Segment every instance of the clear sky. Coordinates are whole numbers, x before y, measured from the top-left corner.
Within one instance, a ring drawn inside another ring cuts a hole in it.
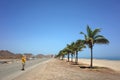
[[[83,35],[79,34],[82,30],[82,32],[86,32],[86,26],[88,25],[93,29],[97,28],[101,28],[101,33],[99,33],[103,35],[110,41],[110,45],[95,45],[94,48],[94,56],[97,57],[113,57],[120,58],[120,47],[119,42],[120,38],[119,33],[120,35],[120,0],[0,0],[0,50],[8,50],[15,53],[31,53],[36,54],[40,53],[47,54],[52,54],[50,53],[56,54],[68,44],[79,39],[84,39]],[[88,56],[89,58],[90,52],[91,51],[87,48],[83,50],[85,51],[79,52],[80,56]]]

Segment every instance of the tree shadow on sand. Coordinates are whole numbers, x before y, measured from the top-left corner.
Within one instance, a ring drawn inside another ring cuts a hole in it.
[[[92,68],[89,66],[83,65],[78,66],[82,69],[109,69],[109,68],[97,66],[93,66]]]
[[[108,73],[112,74],[117,72],[116,71],[107,67],[95,66],[94,66],[91,68],[89,64],[81,63],[76,64],[75,62],[69,62],[69,65],[71,65],[71,67],[79,67],[80,69],[81,70],[90,71],[97,72]]]
[[[91,68],[90,66],[86,65],[79,65],[80,69],[92,71],[105,73],[113,73],[111,74],[116,73],[116,71],[112,69],[106,67],[94,66]]]

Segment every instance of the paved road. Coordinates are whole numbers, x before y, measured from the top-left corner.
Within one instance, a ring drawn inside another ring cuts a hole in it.
[[[12,74],[15,74],[17,72],[21,72],[21,70],[22,66],[20,61],[18,62],[14,61],[16,62],[14,62],[10,64],[0,64],[0,80],[4,80],[4,79]],[[29,68],[42,62],[48,60],[48,58],[41,58],[43,59],[30,60],[26,62],[25,70],[26,69],[27,70]]]

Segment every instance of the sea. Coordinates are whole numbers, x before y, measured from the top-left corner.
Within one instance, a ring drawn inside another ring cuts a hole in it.
[[[94,59],[99,59],[104,60],[102,59],[107,60],[113,60],[117,61],[120,60],[120,57],[94,57]],[[87,59],[91,59],[87,57],[79,57],[80,60],[82,58]]]

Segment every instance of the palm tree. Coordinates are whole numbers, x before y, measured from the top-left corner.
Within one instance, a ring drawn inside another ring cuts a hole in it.
[[[73,42],[72,42],[69,47],[71,51],[71,62],[73,62],[73,57],[75,53],[74,47],[75,43]]]
[[[69,61],[71,51],[70,46],[68,43],[67,45],[64,49],[64,51],[68,56],[68,63]]]
[[[60,50],[58,54],[57,56],[56,54],[56,58],[58,58],[58,56],[61,60],[61,57],[63,61],[63,59],[66,54],[66,53],[65,49],[61,50]]]
[[[94,44],[107,44],[110,42],[103,36],[98,34],[101,30],[100,29],[96,29],[92,30],[91,29],[88,25],[87,27],[87,34],[86,34],[82,32],[79,33],[82,34],[83,34],[85,38],[85,42],[84,43],[88,45],[91,51],[91,61],[90,68],[94,67],[93,66],[93,48]]]
[[[60,60],[61,56],[63,61],[64,55],[64,54],[62,50],[60,50],[58,54],[57,56],[56,54],[56,58],[60,57],[59,58]]]
[[[76,55],[75,63],[78,64],[78,53],[80,50],[81,52],[84,47],[85,49],[84,42],[83,40],[77,40],[74,45],[74,47]]]

